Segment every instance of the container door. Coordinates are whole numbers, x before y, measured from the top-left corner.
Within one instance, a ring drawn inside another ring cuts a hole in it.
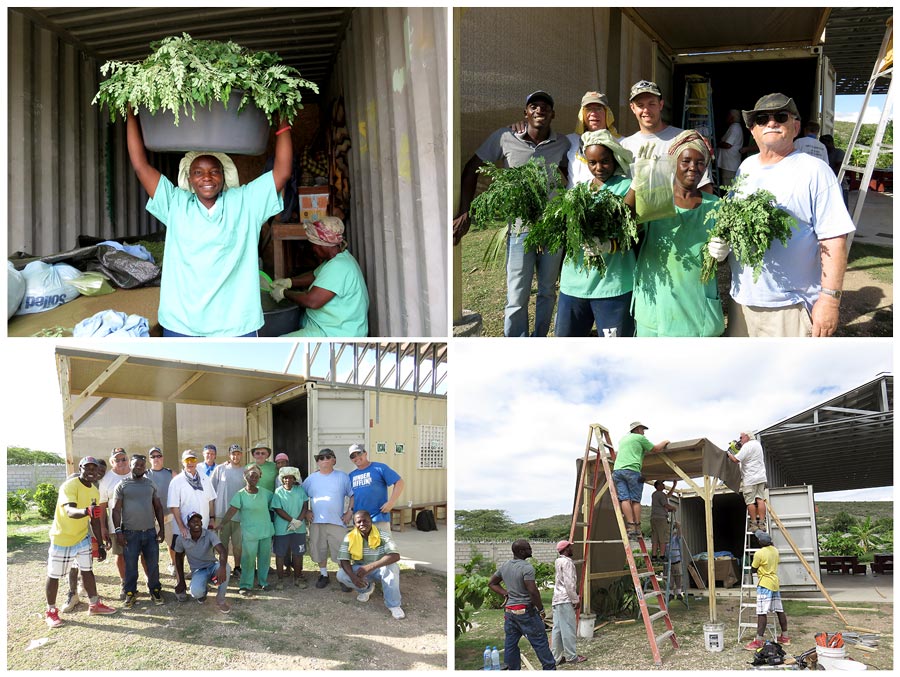
[[[308,389],[309,423],[308,429],[310,458],[309,465],[311,471],[315,471],[314,455],[322,448],[330,448],[334,450],[337,462],[335,467],[348,473],[356,468],[349,459],[348,448],[355,443],[362,443],[369,447],[368,432],[368,399],[365,391],[359,390],[324,387],[320,385]]]
[[[817,530],[812,485],[770,488],[769,501],[774,511],[784,525],[790,537],[814,572],[819,572]],[[793,590],[817,590],[816,585],[782,533],[777,527],[774,521],[770,519],[771,532],[774,544],[780,555],[779,575],[781,587]]]
[[[821,128],[820,135],[827,134],[833,134],[835,118],[835,99],[836,79],[835,70],[829,59],[824,54],[820,56],[821,64],[821,81],[820,85],[821,99]]]

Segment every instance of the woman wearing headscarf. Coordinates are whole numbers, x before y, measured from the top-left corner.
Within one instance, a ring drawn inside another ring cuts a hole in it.
[[[567,256],[563,263],[560,278],[560,289],[555,332],[557,336],[588,336],[595,322],[598,336],[632,336],[635,328],[630,314],[635,262],[634,250],[610,251],[615,244],[608,242],[594,242],[586,245],[588,249],[575,257]],[[579,142],[579,155],[583,160],[592,189],[612,191],[615,195],[626,197],[632,181],[627,177],[632,154],[617,143],[612,133],[606,129],[584,132]],[[584,266],[584,253],[595,254],[591,249],[604,256],[606,267],[605,274],[601,276],[597,270]]]
[[[633,306],[637,336],[720,336],[724,330],[723,310],[715,278],[704,284],[701,280],[702,249],[706,246],[708,233],[714,226],[714,220],[705,217],[714,207],[719,198],[699,190],[699,183],[713,158],[713,152],[707,140],[695,130],[685,130],[672,141],[669,152],[675,159],[674,192],[675,216],[646,223],[644,240],[636,264]]]
[[[305,223],[306,234],[314,255],[322,263],[314,270],[295,277],[278,279],[273,282],[272,298],[277,301],[287,298],[306,309],[301,330],[284,335],[294,337],[310,336],[321,337],[364,337],[368,335],[368,321],[367,317],[369,302],[367,287],[358,263],[346,249],[347,244],[343,237],[344,225],[341,219],[332,216]],[[293,291],[294,287],[308,289],[304,291]]]

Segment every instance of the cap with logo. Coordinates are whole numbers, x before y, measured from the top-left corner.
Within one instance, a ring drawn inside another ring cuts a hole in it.
[[[629,98],[629,102],[641,94],[648,93],[653,94],[659,97],[663,97],[661,91],[658,85],[654,82],[647,80],[640,80],[631,87]]]

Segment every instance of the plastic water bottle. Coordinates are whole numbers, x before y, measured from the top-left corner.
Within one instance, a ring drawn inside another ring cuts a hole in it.
[[[496,646],[494,646],[491,652],[491,670],[500,670],[500,657],[499,652]]]
[[[491,651],[490,646],[486,646],[483,655],[483,670],[492,670],[491,663],[492,660],[491,655]]]

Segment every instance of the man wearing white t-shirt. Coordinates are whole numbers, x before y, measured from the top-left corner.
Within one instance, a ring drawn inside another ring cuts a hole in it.
[[[765,254],[761,273],[755,278],[753,268],[742,264],[732,255],[730,245],[715,237],[708,245],[709,253],[720,262],[728,256],[731,269],[731,298],[728,311],[727,336],[831,336],[837,328],[843,280],[847,259],[846,237],[855,227],[845,207],[836,177],[827,164],[798,151],[793,141],[800,129],[800,116],[793,99],[778,92],[761,97],[753,110],[743,112],[744,120],[761,152],[742,161],[737,176],[746,176],[740,187],[740,194],[747,196],[760,189],[774,193],[776,206],[788,213],[797,222],[787,243],[774,242]]]
[[[718,144],[716,160],[719,172],[719,180],[721,185],[728,186],[732,181],[741,162],[741,149],[743,145],[743,133],[741,125],[741,115],[739,110],[732,108],[729,112],[727,122],[729,126]]]
[[[112,510],[115,506],[114,492],[117,486],[124,479],[131,476],[131,470],[128,457],[124,449],[118,447],[113,449],[110,459],[109,471],[103,477],[98,487],[100,496],[98,505],[104,512],[104,521],[107,525],[108,533],[113,535],[115,528],[112,519]],[[110,554],[114,555],[116,564],[120,579],[120,599],[125,600],[125,569],[124,548],[118,542],[116,538],[111,538],[111,546]]]
[[[661,116],[664,104],[660,88],[653,81],[641,80],[633,85],[630,91],[630,107],[640,127],[638,132],[621,140],[620,145],[633,153],[636,159],[642,148],[649,151],[649,157],[661,157],[667,155],[671,143],[683,130],[665,123]],[[712,194],[713,188],[708,167],[700,183],[700,190]]]
[[[729,448],[728,455],[729,459],[735,463],[739,463],[742,476],[742,483],[741,490],[750,518],[749,531],[766,530],[766,501],[768,496],[766,471],[762,446],[751,432],[740,432],[740,450],[736,455]]]
[[[820,127],[818,123],[809,120],[803,131],[804,135],[799,137],[794,140],[794,147],[798,150],[821,160],[827,164],[828,162],[828,152],[824,144],[818,138]]]

